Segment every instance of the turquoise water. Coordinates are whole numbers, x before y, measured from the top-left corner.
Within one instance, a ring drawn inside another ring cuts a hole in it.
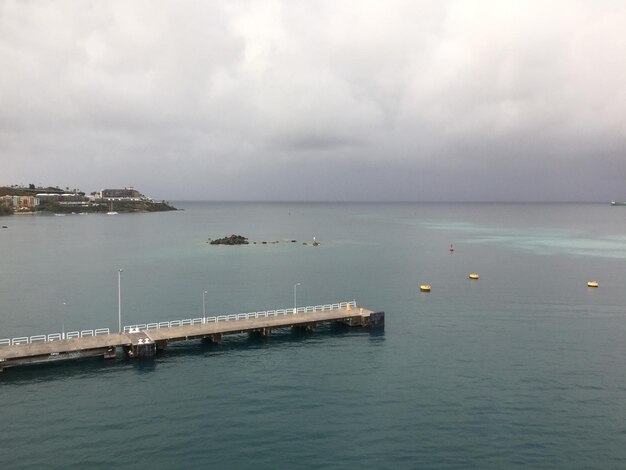
[[[294,283],[298,282],[298,305],[310,305],[356,299],[360,305],[387,312],[385,331],[328,328],[309,335],[285,330],[266,340],[232,336],[216,347],[194,342],[176,344],[152,361],[98,360],[6,370],[0,376],[0,420],[4,428],[0,457],[3,468],[67,467],[191,468],[626,468],[626,288],[626,209],[607,205],[441,204],[313,204],[179,203],[179,212],[138,215],[14,216],[0,221],[9,228],[0,230],[0,338],[117,326],[117,269],[122,269],[123,324],[202,316],[202,293],[206,290],[207,315],[234,313],[292,306]],[[255,241],[281,241],[277,244],[236,247],[209,246],[206,239],[240,233]],[[422,282],[434,286],[429,295],[417,291]],[[585,282],[598,279],[601,288],[588,289]],[[466,279],[471,271],[481,274],[478,282]],[[303,246],[315,236],[321,247]]]

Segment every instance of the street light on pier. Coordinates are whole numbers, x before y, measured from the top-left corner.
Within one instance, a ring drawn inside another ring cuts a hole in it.
[[[203,313],[203,318],[206,318],[205,298],[205,295],[209,292],[205,290],[206,291],[203,291],[202,299]]]
[[[118,271],[118,332],[120,333],[122,332],[121,311],[121,274],[124,270],[120,269]]]
[[[62,339],[65,339],[64,319],[64,315],[67,303],[64,301],[63,300],[62,305],[63,305],[61,313],[62,332]]]
[[[302,284],[298,282],[299,283],[294,284],[294,306],[293,313],[296,314],[297,312],[297,286],[299,286]]]

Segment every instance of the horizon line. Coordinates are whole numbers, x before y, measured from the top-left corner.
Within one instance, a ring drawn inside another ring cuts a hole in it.
[[[221,203],[310,203],[318,204],[331,203],[352,203],[357,204],[378,203],[401,204],[408,204],[412,203],[417,204],[610,204],[612,201],[601,200],[591,201],[545,201],[483,200],[460,201],[450,200],[442,200],[438,201],[430,200],[279,200],[270,199],[266,200],[234,199],[175,199],[167,198],[166,201],[173,202],[198,202]],[[153,198],[156,200],[160,198]]]

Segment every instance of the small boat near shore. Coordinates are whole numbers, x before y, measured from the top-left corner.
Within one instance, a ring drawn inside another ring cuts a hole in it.
[[[113,210],[113,204],[111,201],[109,205],[109,211],[105,214],[108,215],[118,215],[118,212]]]

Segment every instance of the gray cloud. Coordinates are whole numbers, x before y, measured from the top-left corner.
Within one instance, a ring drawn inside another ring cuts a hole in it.
[[[606,200],[626,197],[626,41],[626,8],[622,2],[375,1],[230,1],[226,2],[114,1],[14,1],[0,0],[0,184],[39,183],[78,186],[88,191],[104,187],[132,185],[155,197],[172,199],[467,200]]]

